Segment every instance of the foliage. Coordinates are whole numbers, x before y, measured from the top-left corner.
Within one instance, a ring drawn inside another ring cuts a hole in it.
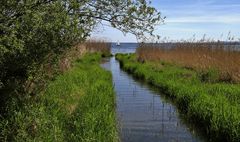
[[[30,75],[32,73],[39,68],[41,63],[48,59],[50,54],[55,58],[60,54],[74,42],[77,42],[86,38],[87,34],[80,31],[85,27],[79,26],[77,22],[78,20],[76,16],[72,16],[67,13],[65,8],[61,1],[8,1],[1,1],[1,23],[1,27],[0,31],[2,36],[0,40],[1,50],[0,62],[1,74],[0,79],[2,83],[6,86],[12,86],[12,83],[19,79],[26,80]],[[87,28],[83,30],[87,31]],[[91,25],[90,23],[87,24]]]
[[[13,99],[8,110],[8,119],[1,119],[0,124],[0,140],[3,141],[103,141],[101,142],[110,141],[117,141],[117,133],[115,117],[115,103],[113,88],[111,78],[111,74],[100,67],[98,63],[101,58],[101,54],[90,54],[74,62],[73,68],[63,74],[58,76],[54,81],[50,82],[48,86],[42,95],[39,95],[33,98],[25,98],[21,106]]]
[[[63,105],[59,98],[63,97],[71,99],[73,98],[67,95],[76,95],[77,91],[74,89],[81,89],[81,84],[89,85],[86,89],[86,102],[97,98],[102,95],[104,100],[93,101],[105,105],[101,107],[97,104],[91,108],[83,103],[79,106],[85,108],[84,112],[77,112],[75,116],[81,118],[84,114],[87,120],[77,119],[72,122],[78,122],[71,125],[77,128],[84,128],[85,132],[76,131],[76,134],[69,133],[73,139],[79,139],[79,133],[84,135],[81,140],[83,141],[90,140],[88,134],[95,134],[92,138],[104,141],[113,139],[107,139],[107,132],[110,137],[114,137],[113,127],[113,114],[108,114],[108,110],[113,109],[112,102],[105,97],[112,95],[110,83],[104,82],[110,79],[97,67],[90,68],[86,64],[82,70],[75,68],[72,70],[77,70],[83,74],[76,74],[76,78],[84,77],[83,82],[80,82],[70,76],[62,76],[63,81],[61,85],[54,89],[52,93],[39,96],[39,91],[30,91],[38,81],[42,83],[44,87],[46,86],[47,81],[54,79],[52,70],[57,70],[58,63],[62,56],[77,44],[82,43],[90,36],[92,30],[103,21],[109,22],[111,26],[120,30],[125,33],[129,32],[134,34],[139,38],[144,38],[144,33],[152,34],[155,25],[163,21],[160,14],[155,8],[151,7],[148,0],[81,0],[2,0],[0,3],[0,91],[1,135],[1,140],[38,141],[65,141],[64,139],[62,123],[65,119],[66,111],[60,112],[63,107]],[[95,119],[99,119],[99,115],[109,117],[101,123],[96,122]],[[64,63],[61,64],[62,68],[69,67],[68,61],[64,59]],[[94,97],[89,100],[87,94],[91,92]],[[108,56],[108,50],[104,50],[104,56]],[[104,88],[110,92],[105,92],[98,88]],[[96,125],[102,127],[101,134]],[[94,107],[98,107],[95,114],[93,114]],[[94,86],[91,86],[88,79],[90,79]],[[88,122],[94,125],[85,126]],[[66,96],[57,96],[61,93]],[[67,79],[69,84],[64,84]],[[72,85],[75,83],[81,83],[77,85]],[[54,90],[58,88],[61,92]],[[99,72],[98,76],[93,75]],[[106,77],[105,80],[100,77]],[[109,121],[109,125],[105,124]],[[99,78],[99,81],[94,80]],[[89,61],[88,64],[93,63]]]
[[[59,61],[59,56],[75,45],[84,42],[90,35],[92,30],[103,21],[109,22],[111,26],[125,32],[123,33],[129,32],[134,34],[139,38],[143,38],[145,33],[152,34],[155,25],[162,22],[161,14],[154,8],[150,6],[150,2],[147,0],[121,0],[67,0],[22,0],[18,1],[14,0],[2,0],[0,4],[0,83],[1,105],[5,106],[4,104],[11,93],[9,91],[14,92],[15,95],[26,94],[24,87],[26,80],[34,80],[39,73],[39,71],[45,63],[55,64]],[[41,78],[37,80],[45,80],[45,78]]]
[[[157,62],[149,61],[141,62],[137,61],[137,57],[133,54],[127,55],[121,54],[117,54],[116,57],[120,62],[121,67],[125,70],[131,73],[135,76],[139,78],[143,79],[157,87],[161,89],[168,96],[174,100],[178,105],[181,110],[186,113],[189,120],[194,122],[197,125],[204,128],[205,133],[209,136],[209,141],[236,141],[236,142],[240,140],[240,100],[240,84],[220,83],[216,83],[202,82],[201,78],[196,71],[189,69],[173,64],[167,64],[163,62]],[[209,77],[210,80],[215,78]]]

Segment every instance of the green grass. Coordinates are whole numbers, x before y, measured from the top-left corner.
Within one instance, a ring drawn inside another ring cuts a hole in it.
[[[143,63],[138,62],[135,54],[117,54],[116,57],[120,62],[121,67],[125,70],[133,74],[134,76],[145,80],[149,83],[159,88],[177,104],[179,109],[186,114],[187,118],[197,125],[203,127],[205,133],[209,136],[209,140],[216,141],[240,141],[240,84],[229,84],[229,83],[210,81],[214,79],[214,75],[210,69],[210,75],[206,78],[206,74],[204,74],[204,81],[203,78],[203,74],[193,70],[188,69],[172,64],[161,62],[149,62],[147,61]]]
[[[89,54],[74,62],[73,68],[63,74],[58,76],[55,80],[51,82],[43,93],[33,97],[25,98],[26,100],[20,103],[16,100],[12,100],[8,111],[7,118],[1,118],[1,124],[0,122],[1,131],[0,140],[4,141],[78,141],[89,142],[87,141],[106,142],[118,141],[115,113],[115,98],[112,83],[111,73],[103,69],[98,65],[101,58],[101,54]]]

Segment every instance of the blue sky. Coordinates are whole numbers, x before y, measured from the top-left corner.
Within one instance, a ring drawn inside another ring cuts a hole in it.
[[[155,33],[159,35],[163,38],[165,37],[169,39],[174,40],[189,39],[195,34],[197,38],[201,38],[205,34],[210,38],[225,40],[229,32],[235,37],[240,38],[240,0],[152,0],[152,5],[160,11],[162,15],[167,17],[164,25],[157,26]],[[110,27],[104,27],[100,26],[92,33],[92,37],[100,38],[108,40],[114,42],[119,40],[121,42],[136,42],[136,39],[134,35],[128,34],[125,37],[122,32],[117,30]]]

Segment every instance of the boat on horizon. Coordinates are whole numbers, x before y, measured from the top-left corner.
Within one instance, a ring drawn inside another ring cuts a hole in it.
[[[120,46],[120,42],[118,41],[116,44],[116,46]]]

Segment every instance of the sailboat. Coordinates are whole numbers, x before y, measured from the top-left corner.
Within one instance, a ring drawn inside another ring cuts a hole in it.
[[[116,44],[116,46],[120,46],[120,42],[118,41]]]

